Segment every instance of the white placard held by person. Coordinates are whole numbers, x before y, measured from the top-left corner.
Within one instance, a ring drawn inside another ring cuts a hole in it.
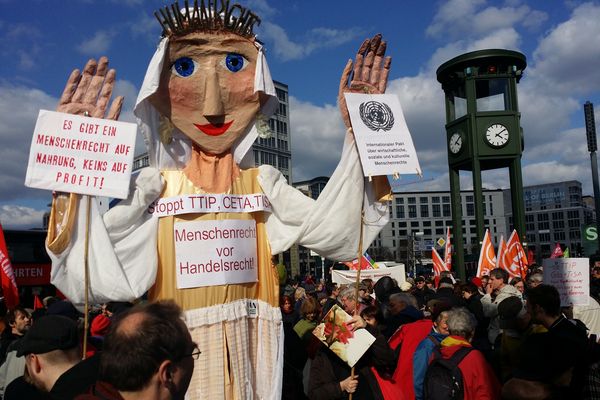
[[[253,282],[257,282],[257,249],[256,222],[252,220],[217,220],[182,222],[174,223],[174,233],[177,286],[180,289],[229,284],[235,284]]]
[[[137,128],[136,124],[49,111],[40,110],[32,139],[25,185],[29,187],[66,192],[123,199],[128,196]]]
[[[421,175],[421,170],[412,138],[408,129],[398,97],[390,94],[379,94],[375,95],[351,93],[346,93],[345,96],[354,134],[365,176],[371,176],[401,174],[416,174]]]
[[[561,306],[580,305],[589,305],[590,284],[589,279],[589,260],[586,258],[556,258],[552,259],[543,259],[543,275],[544,273],[543,283],[556,287],[561,297]]]

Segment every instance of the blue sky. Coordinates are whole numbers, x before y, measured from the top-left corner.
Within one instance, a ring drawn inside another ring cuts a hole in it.
[[[521,51],[527,56],[528,66],[519,87],[519,100],[525,137],[523,172],[525,185],[572,179],[581,180],[586,194],[592,194],[590,165],[583,124],[583,103],[587,100],[600,104],[600,3],[579,1],[471,0],[430,1],[371,1],[254,0],[240,2],[249,6],[263,19],[257,31],[268,51],[267,55],[273,78],[289,85],[294,181],[331,173],[339,158],[344,132],[335,101],[340,74],[347,59],[352,57],[363,39],[380,32],[388,42],[388,52],[393,58],[388,92],[399,95],[426,179],[418,184],[404,177],[399,186],[408,190],[435,190],[448,188],[443,96],[434,71],[445,61],[464,52],[487,48],[504,48]],[[23,185],[32,132],[39,108],[53,110],[71,69],[82,67],[88,58],[107,55],[118,74],[117,92],[126,96],[122,120],[133,121],[131,109],[160,32],[152,12],[168,2],[145,0],[31,0],[27,2],[0,0],[0,220],[5,227],[41,227],[41,217],[50,199],[50,192],[28,189]],[[508,187],[508,171],[498,170],[484,173],[485,187]],[[471,187],[469,174],[461,177],[463,187]]]

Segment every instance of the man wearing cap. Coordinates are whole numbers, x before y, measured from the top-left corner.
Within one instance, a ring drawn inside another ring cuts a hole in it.
[[[70,318],[60,315],[48,315],[41,318],[35,323],[22,340],[16,356],[25,357],[26,369],[29,379],[41,393],[36,393],[29,388],[23,377],[16,379],[6,389],[5,400],[25,398],[29,399],[48,398],[47,393],[51,399],[71,399],[83,392],[96,380],[99,367],[99,360],[95,357],[81,361],[78,334],[76,323]],[[27,395],[22,394],[27,391]]]

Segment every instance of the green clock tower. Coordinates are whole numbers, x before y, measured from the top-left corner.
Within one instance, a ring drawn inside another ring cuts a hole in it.
[[[481,242],[485,231],[481,171],[509,167],[513,224],[523,241],[525,234],[525,226],[522,177],[521,172],[521,157],[524,145],[517,98],[517,85],[526,67],[526,57],[519,52],[500,49],[489,49],[466,53],[444,63],[437,69],[437,79],[441,84],[445,94],[446,116],[446,134],[449,168],[453,223],[454,265],[458,265],[458,270],[461,280],[465,278],[463,237],[462,230],[462,211],[459,174],[461,170],[472,171],[476,224],[478,241]]]

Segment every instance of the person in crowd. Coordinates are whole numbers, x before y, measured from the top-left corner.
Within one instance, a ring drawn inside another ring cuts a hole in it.
[[[338,300],[342,307],[349,315],[361,314],[359,313],[367,307],[358,301],[357,302],[356,289],[354,286],[347,286],[341,290],[339,295]]]
[[[461,293],[465,303],[466,308],[474,315],[477,321],[477,325],[473,339],[471,342],[473,346],[487,355],[491,350],[491,346],[488,339],[488,331],[489,319],[484,315],[483,308],[481,301],[482,296],[480,293],[480,288],[473,282],[471,281],[461,285]]]
[[[415,286],[412,291],[413,296],[417,299],[418,307],[419,309],[423,309],[426,306],[427,302],[435,296],[435,292],[427,287],[425,278],[422,276],[418,276],[415,280]]]
[[[4,396],[7,386],[14,380],[22,376],[25,369],[25,361],[23,357],[17,357],[17,351],[25,333],[30,329],[32,321],[28,316],[28,311],[20,306],[9,312],[6,319],[12,329],[5,329],[13,335],[13,340],[8,345],[4,360],[0,367],[0,398]],[[12,324],[9,322],[13,320]]]
[[[290,296],[282,295],[280,302],[280,307],[282,315],[282,320],[285,325],[290,325],[292,328],[296,323],[298,321],[299,315],[296,311],[294,305],[294,300]]]
[[[543,283],[543,273],[538,270],[536,270],[530,274],[527,279],[527,288],[530,289],[534,288]]]
[[[319,319],[322,319],[325,315],[330,310],[333,305],[338,304],[341,308],[341,304],[337,300],[338,295],[340,294],[340,290],[337,284],[333,282],[329,282],[325,285],[325,289],[328,297],[324,304],[322,308],[322,313]]]
[[[513,277],[510,281],[510,285],[514,286],[519,292],[523,295],[523,294],[525,290],[525,283],[521,277]]]
[[[374,290],[375,296],[381,308],[384,318],[387,318],[389,312],[387,307],[390,295],[394,293],[399,293],[401,291],[396,282],[392,278],[388,276],[384,276],[377,281],[374,286]]]
[[[588,342],[585,329],[567,319],[561,312],[560,296],[557,289],[550,285],[541,284],[528,290],[527,310],[531,317],[533,322],[541,324],[547,329],[547,333],[531,335],[526,339],[522,347],[522,353],[519,364],[514,373],[514,377],[507,382],[503,389],[503,395],[518,398],[516,394],[524,382],[534,382],[550,390],[556,398],[575,399],[581,398],[588,358]]]
[[[319,304],[317,300],[311,296],[310,296],[305,299],[302,305],[300,310],[301,314],[301,318],[295,325],[293,329],[299,337],[304,341],[306,336],[312,334],[312,330],[316,327],[320,313],[320,308]]]
[[[289,279],[287,285],[284,287],[282,287],[282,291],[283,295],[287,295],[288,296],[293,297],[294,294],[299,285],[299,280],[297,279]]]
[[[481,280],[481,284],[477,286],[479,286],[479,290],[482,296],[486,294],[490,279],[489,275],[485,275],[480,278]]]
[[[420,342],[415,351],[413,357],[413,378],[415,398],[419,400],[423,399],[423,382],[427,368],[435,350],[439,348],[440,344],[449,334],[447,322],[448,316],[448,311],[451,308],[449,304],[437,301],[433,305],[431,312],[431,320],[433,324],[430,334]]]
[[[6,327],[0,336],[0,364],[4,363],[10,344],[14,341],[23,337],[30,327],[31,325],[30,313],[22,306],[17,306],[7,312],[5,319]]]
[[[434,292],[436,291],[436,290],[433,279],[431,277],[427,277],[429,278],[426,278],[426,287]]]
[[[528,313],[522,300],[515,296],[509,296],[498,304],[498,312],[499,326],[502,332],[500,336],[499,364],[499,369],[501,381],[504,382],[511,378],[513,372],[519,363],[523,344],[530,335],[540,333],[546,332],[546,329],[541,325],[532,323],[530,314]]]
[[[407,280],[408,281],[402,282],[399,286],[400,290],[403,292],[408,293],[412,292],[413,285]]]
[[[521,293],[513,286],[508,284],[508,272],[505,270],[500,268],[496,268],[490,271],[490,279],[489,284],[486,290],[487,293],[480,299],[483,307],[484,316],[490,319],[490,322],[488,328],[488,338],[490,343],[494,346],[500,332],[497,307],[499,303],[508,297],[515,296],[520,299],[522,298]]]
[[[363,284],[367,287],[367,290],[370,296],[372,293],[373,295],[374,283],[373,279],[369,278],[364,278],[366,279],[362,279],[361,282]]]
[[[351,375],[351,368],[327,347],[322,345],[311,364],[308,397],[312,400],[325,400],[345,398],[348,394],[352,394],[352,398],[357,400],[370,399],[383,399],[382,393],[375,376],[373,370],[382,376],[391,376],[396,365],[394,353],[388,345],[384,337],[374,328],[368,325],[359,315],[355,315],[349,323],[350,328],[354,331],[364,328],[376,338],[374,342],[354,366],[355,376]],[[351,314],[350,303],[345,303],[345,310]]]
[[[294,293],[294,309],[299,316],[300,312],[300,309],[302,304],[306,298],[307,297],[306,290],[302,287],[297,287]]]
[[[100,380],[90,387],[87,393],[78,397],[77,400],[120,400],[137,399],[160,400],[183,400],[191,379],[194,368],[194,360],[199,357],[200,351],[197,344],[193,342],[190,334],[184,322],[181,308],[171,301],[161,301],[131,308],[115,321],[106,338],[100,366]]]
[[[365,308],[361,311],[360,315],[365,321],[368,324],[372,327],[379,329],[382,319],[383,321],[383,316],[380,309],[376,305],[372,305]]]
[[[49,397],[53,399],[73,399],[79,394],[84,393],[96,380],[98,375],[99,357],[92,357],[82,361],[77,324],[74,320],[62,315],[53,314],[45,316],[36,321],[20,342],[16,357],[24,357],[26,366],[26,378],[22,375],[7,386],[4,400],[35,399],[45,399]]]
[[[438,288],[434,297],[433,298],[450,304],[454,307],[463,306],[464,304],[462,298],[457,295],[454,289],[454,284],[452,280],[449,276],[444,276],[440,278]],[[443,272],[448,272],[447,270]]]
[[[464,400],[479,399],[500,399],[500,395],[501,387],[492,369],[485,359],[482,353],[472,347],[470,342],[475,332],[476,320],[474,316],[464,307],[449,310],[447,321],[449,336],[442,341],[440,350],[441,356],[446,359],[450,359],[459,349],[466,347],[471,349],[458,365],[462,375],[464,395]]]
[[[389,297],[388,306],[388,316],[384,318],[385,329],[382,331],[385,337],[391,337],[398,328],[403,325],[409,323],[422,319],[424,317],[423,312],[417,308],[417,301],[414,296],[405,292],[400,293],[394,293]]]
[[[368,285],[362,282],[359,285],[359,299],[360,303],[366,307],[370,306],[375,305],[375,299],[371,296]]]
[[[88,344],[86,352],[86,357],[90,357],[98,352],[102,350],[104,338],[108,332],[112,320],[103,314],[98,314],[93,318],[90,328],[90,335],[88,339]]]

